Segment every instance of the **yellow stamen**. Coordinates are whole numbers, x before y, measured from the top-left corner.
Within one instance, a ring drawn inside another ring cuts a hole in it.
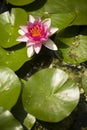
[[[38,27],[33,27],[30,31],[33,37],[34,36],[40,36],[41,34],[41,29]]]

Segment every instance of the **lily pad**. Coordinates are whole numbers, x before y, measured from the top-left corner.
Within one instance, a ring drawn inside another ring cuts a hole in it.
[[[21,6],[32,3],[32,2],[36,0],[7,0],[10,4],[14,5]]]
[[[3,130],[18,130],[16,129],[21,130],[23,130],[23,128],[21,124],[14,118],[10,111],[3,109],[5,108],[0,107],[0,129]]]
[[[80,34],[79,35],[78,28],[76,27],[71,27],[66,29],[60,34],[62,35],[57,35],[57,37],[56,41],[58,45],[60,50],[61,50],[63,59],[66,63],[71,64],[78,64],[86,61],[87,59],[87,33],[86,35]]]
[[[15,104],[18,98],[20,93],[21,85],[19,80],[15,73],[10,69],[6,67],[1,67],[0,65],[0,106],[2,106],[7,109],[11,109]]]
[[[84,75],[82,77],[82,86],[86,95],[87,95],[87,69],[84,73]]]
[[[52,21],[52,26],[54,27],[58,27],[60,31],[61,30],[65,28],[70,25],[71,25],[72,22],[76,16],[75,13],[71,12],[73,13],[68,12],[70,13],[64,13],[54,14],[50,14],[50,17]]]
[[[0,14],[0,46],[6,48],[8,48],[18,44],[18,42],[16,40],[19,35],[18,32],[19,26],[22,25],[26,24],[28,16],[27,14],[23,9],[19,8],[13,8],[11,11],[11,15],[9,11],[3,12],[5,13]]]
[[[57,122],[63,119],[69,115],[74,109],[78,103],[79,99],[79,92],[78,85],[76,82],[69,78],[68,74],[65,72],[59,69],[43,69],[35,74],[27,81],[23,90],[23,94],[22,96],[23,100],[23,104],[26,111],[31,114],[35,116],[38,119],[49,122]]]
[[[10,68],[15,71],[19,69],[25,62],[31,59],[32,58],[28,58],[27,53],[27,48],[26,47],[21,45],[17,45],[16,47],[9,49],[7,49],[7,50],[0,47],[0,66],[6,66]]]
[[[74,1],[68,0],[47,0],[47,1],[45,0],[45,2],[42,7],[41,3],[40,5],[41,1],[42,0],[37,0],[36,2],[30,5],[27,9],[27,10],[31,11],[35,11],[36,15],[38,14],[38,15],[42,14],[42,16],[43,16],[47,17],[46,16],[50,17],[50,15],[57,14],[55,15],[60,14],[62,20],[62,18],[63,18],[61,14],[64,13],[67,15],[69,15],[67,14],[73,12],[75,17],[74,18],[73,20],[72,18],[71,24],[74,25],[87,25],[87,19],[86,15],[87,9],[86,4],[87,6],[87,0],[78,0],[80,1],[76,0],[72,0]],[[66,22],[67,19],[68,18],[64,18]]]

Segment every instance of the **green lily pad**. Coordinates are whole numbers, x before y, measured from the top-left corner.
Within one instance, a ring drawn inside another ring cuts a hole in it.
[[[31,59],[32,58],[28,58],[27,53],[27,48],[25,46],[19,45],[15,47],[8,50],[9,49],[6,50],[0,47],[0,66],[6,66],[10,68],[15,71],[19,69],[25,62]]]
[[[84,75],[82,77],[82,86],[86,95],[87,95],[87,69],[84,73]]]
[[[50,15],[50,17],[52,21],[52,26],[54,27],[58,27],[60,31],[61,30],[65,28],[70,25],[71,25],[72,22],[76,16],[75,17],[75,13],[71,12],[73,13],[66,13],[54,14]]]
[[[43,6],[39,3],[41,3],[44,1],[42,0],[37,0],[36,2],[30,5],[27,9],[27,10],[31,11],[35,11],[36,15],[38,14],[38,15],[42,14],[42,16],[43,16],[47,17],[46,16],[50,17],[50,15],[52,15],[56,14],[56,19],[55,17],[56,20],[58,16],[57,15],[60,15],[62,20],[62,18],[66,21],[67,20],[67,16],[66,19],[64,16],[64,18],[62,17],[62,13],[64,14],[65,12],[66,16],[69,14],[69,13],[73,12],[75,17],[74,18],[73,20],[72,18],[71,24],[74,25],[87,25],[87,19],[86,15],[87,9],[86,4],[87,6],[87,0],[78,0],[80,1],[76,0],[72,0],[74,1],[68,0],[48,0],[44,2]]]
[[[63,119],[69,115],[74,109],[78,103],[79,99],[79,91],[77,83],[71,79],[69,77],[67,73],[61,70],[57,69],[45,69],[40,71],[35,74],[27,81],[23,90],[23,94],[22,96],[23,100],[23,104],[26,111],[31,114],[35,116],[36,118],[44,121],[53,122],[57,122]]]
[[[23,128],[21,124],[14,118],[10,111],[3,109],[5,108],[0,107],[0,129],[3,130],[18,130],[16,129],[21,130],[23,130]]]
[[[79,35],[78,28],[79,27],[71,27],[66,29],[60,34],[62,35],[57,35],[57,37],[56,41],[58,45],[60,50],[61,50],[63,59],[66,63],[71,64],[78,64],[86,61],[87,59],[87,33],[86,35],[80,34]]]
[[[14,8],[11,10],[11,14],[10,15],[9,11],[3,12],[5,13],[0,14],[0,46],[6,48],[11,47],[18,44],[18,42],[16,40],[18,36],[19,36],[18,31],[20,25],[25,25],[27,22],[27,16],[28,18],[27,14],[23,9],[19,8]]]
[[[73,22],[72,24],[75,25],[87,25],[87,20],[86,15],[87,9],[86,4],[87,6],[87,0],[78,0],[80,1],[76,0],[72,0],[74,1],[67,0],[67,4],[69,8],[70,9],[76,13],[76,17]]]
[[[31,3],[36,0],[7,0],[10,4],[20,6],[26,5]]]
[[[15,104],[19,96],[20,92],[21,86],[20,82],[18,78],[12,70],[6,67],[1,67],[0,65],[0,106],[2,106],[7,109],[11,109]]]

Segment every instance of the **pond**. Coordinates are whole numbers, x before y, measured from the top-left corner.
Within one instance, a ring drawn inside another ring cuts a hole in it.
[[[70,1],[68,0],[27,0],[1,0],[0,3],[0,121],[0,129],[5,130],[87,130],[87,21],[86,14],[87,10],[86,5],[87,5],[87,1],[77,0]]]

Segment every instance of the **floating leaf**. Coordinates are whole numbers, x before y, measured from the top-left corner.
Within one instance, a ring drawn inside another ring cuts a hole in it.
[[[23,90],[23,96],[22,94],[23,99],[23,103],[25,110],[29,113],[33,115],[38,119],[45,121],[52,122],[57,122],[63,119],[69,115],[73,110],[76,106],[78,102],[79,98],[79,91],[77,83],[71,79],[70,80],[68,74],[61,70],[57,69],[45,69],[40,71],[35,74],[27,81]]]
[[[21,130],[23,130],[23,128],[21,124],[14,118],[10,111],[3,109],[5,108],[0,107],[0,129],[3,130],[18,130],[16,129]]]
[[[16,41],[16,40],[19,35],[18,32],[19,26],[22,25],[26,24],[27,20],[27,14],[23,9],[19,8],[14,8],[11,10],[11,14],[10,15],[9,11],[3,12],[5,13],[0,14],[0,46],[6,48],[11,47],[17,44],[19,43]]]
[[[78,29],[78,27],[73,27],[72,25],[72,27],[65,29],[61,35],[57,35],[57,37],[56,41],[62,53],[63,60],[67,63],[70,64],[78,64],[83,62],[87,60],[87,35],[79,34]]]
[[[21,6],[32,3],[32,2],[36,0],[7,0],[10,4],[14,5]]]
[[[42,14],[42,16],[43,16],[47,17],[46,16],[50,17],[50,15],[54,15],[55,13],[56,17],[55,19],[57,19],[58,15],[57,17],[57,14],[60,15],[61,19],[63,18],[62,13],[64,14],[65,13],[67,17],[69,13],[73,12],[73,13],[75,17],[72,19],[71,24],[74,25],[87,25],[87,19],[86,15],[87,9],[86,4],[87,6],[87,0],[78,0],[80,1],[76,0],[72,0],[74,1],[68,0],[47,0],[47,1],[45,0],[44,4],[43,1],[44,0],[36,0],[36,2],[30,5],[27,9],[27,10],[31,11],[35,11],[36,15],[38,14],[38,15]],[[69,19],[65,18],[64,17],[65,21]],[[40,3],[43,3],[43,5],[42,7],[42,4]]]
[[[7,109],[11,109],[14,105],[16,102],[19,96],[20,92],[21,86],[20,82],[18,78],[12,70],[6,67],[1,67],[0,65],[0,106],[2,106]]]
[[[82,77],[82,86],[87,96],[87,69],[84,73],[84,75]]]
[[[66,13],[54,14],[50,15],[50,17],[52,20],[52,26],[57,27],[61,30],[62,29],[66,28],[67,26],[71,25],[72,22],[75,17],[76,17],[74,13],[73,12],[71,13]]]
[[[12,47],[10,51],[10,49],[8,50],[6,50],[0,47],[0,66],[6,66],[10,68],[15,71],[19,69],[26,61],[30,60],[27,56],[27,51],[26,47],[23,47],[19,45],[14,48],[12,50]]]

